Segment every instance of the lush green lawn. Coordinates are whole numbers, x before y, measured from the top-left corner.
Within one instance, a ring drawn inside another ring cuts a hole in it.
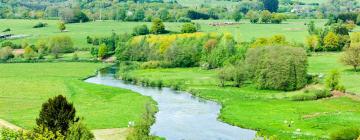
[[[182,87],[186,90],[190,91],[196,95],[208,99],[215,100],[223,105],[219,118],[228,123],[247,128],[261,130],[268,135],[275,135],[283,139],[289,139],[299,137],[305,139],[309,139],[328,138],[330,132],[353,125],[360,128],[360,105],[358,101],[345,97],[318,100],[314,101],[292,101],[287,97],[302,91],[286,92],[262,90],[258,90],[251,85],[247,85],[241,88],[228,87],[222,88],[217,86],[218,82],[216,75],[216,70],[202,70],[199,68],[177,68],[175,69],[154,69],[136,70],[129,73],[133,76],[153,80],[163,80],[165,85],[169,86],[178,83],[183,83]],[[326,73],[328,69],[335,68],[348,69],[337,62],[338,54],[323,54],[309,58],[310,64],[309,71],[313,73]],[[346,87],[352,87],[351,90],[360,91],[360,73],[353,73],[347,77],[353,81],[344,83]],[[295,121],[290,127],[285,121]],[[295,131],[300,128],[300,132]],[[348,75],[347,72],[342,75]]]
[[[35,124],[35,120],[41,108],[42,103],[46,102],[48,98],[61,94],[66,96],[75,106],[77,110],[77,115],[84,118],[86,123],[91,129],[108,128],[116,128],[127,127],[128,121],[137,121],[145,109],[145,104],[149,102],[154,103],[150,98],[142,96],[136,93],[126,90],[99,85],[92,84],[83,82],[82,79],[90,75],[93,75],[97,69],[106,66],[105,64],[95,63],[38,63],[30,64],[0,64],[0,118],[25,128],[32,128]]]
[[[151,24],[150,22],[128,22],[106,21],[101,21],[84,23],[68,24],[66,25],[68,32],[60,32],[57,28],[58,20],[27,20],[5,19],[0,19],[0,31],[9,28],[13,31],[9,33],[16,34],[25,34],[31,36],[24,39],[13,40],[18,43],[26,42],[33,44],[39,39],[45,39],[52,36],[61,35],[69,35],[73,40],[75,48],[85,48],[91,46],[86,43],[86,36],[95,36],[99,37],[104,36],[109,36],[112,32],[119,33],[131,33],[133,27],[143,24],[147,24],[149,28]],[[242,20],[241,24],[226,26],[210,26],[209,23],[218,22],[225,22],[227,21],[207,20],[199,20],[193,22],[200,23],[202,32],[228,32],[233,33],[237,40],[242,41],[248,41],[256,37],[268,37],[275,34],[281,34],[286,36],[291,41],[304,42],[307,35],[307,29],[304,23],[310,22],[310,19],[299,19],[297,20],[289,20],[281,24],[251,24],[246,20]],[[165,23],[167,29],[174,32],[179,32],[183,23]],[[48,23],[48,27],[42,28],[32,28],[37,22],[43,22]],[[318,26],[324,25],[327,20],[315,20]]]

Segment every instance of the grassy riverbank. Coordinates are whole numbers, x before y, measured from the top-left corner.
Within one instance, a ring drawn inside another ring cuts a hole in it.
[[[177,85],[182,89],[187,90],[200,97],[216,101],[223,105],[219,118],[227,123],[246,128],[260,130],[267,135],[271,135],[283,139],[299,138],[306,139],[328,138],[329,134],[334,131],[352,125],[360,128],[360,105],[358,99],[344,97],[330,98],[312,101],[291,101],[290,96],[303,92],[301,91],[287,92],[263,90],[258,90],[252,85],[246,85],[240,88],[228,87],[223,88],[218,87],[217,70],[203,70],[199,68],[175,68],[173,69],[149,69],[135,70],[127,74],[139,79],[145,79],[151,81],[161,81],[167,86],[172,86]],[[318,54],[309,58],[309,72],[312,73],[326,74],[329,70],[336,68],[341,70],[344,84],[350,91],[355,92],[359,91],[360,74],[351,72],[349,67],[344,67],[337,61],[340,55],[337,53],[328,53],[324,54]],[[349,78],[354,80],[347,81]]]
[[[35,125],[35,120],[41,108],[42,103],[46,102],[48,98],[61,94],[66,96],[68,100],[74,103],[78,116],[84,117],[85,122],[90,129],[111,128],[120,128],[127,127],[128,121],[137,121],[141,119],[141,115],[145,112],[145,104],[150,103],[154,106],[155,102],[151,99],[140,95],[131,91],[83,82],[82,79],[95,73],[97,69],[107,66],[107,64],[95,63],[21,63],[19,64],[0,64],[0,113],[0,118],[8,121],[23,128],[30,129]]]

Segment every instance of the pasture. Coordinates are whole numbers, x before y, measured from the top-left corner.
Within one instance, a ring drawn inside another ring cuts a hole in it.
[[[30,36],[28,38],[13,40],[17,43],[22,43],[26,42],[30,44],[35,44],[38,39],[46,39],[49,37],[60,35],[67,35],[71,37],[74,43],[74,48],[88,48],[92,45],[87,44],[86,39],[87,36],[100,37],[109,36],[113,32],[118,34],[125,33],[131,34],[134,27],[139,25],[146,24],[150,28],[152,22],[131,22],[109,21],[99,21],[84,23],[65,24],[68,32],[60,32],[57,27],[59,21],[55,20],[35,20],[13,19],[0,19],[0,31],[9,28],[12,30],[8,33],[15,34],[25,34]],[[252,39],[260,37],[268,37],[277,34],[281,34],[286,36],[289,41],[304,42],[307,35],[307,28],[305,24],[312,20],[310,19],[290,19],[281,24],[250,24],[248,20],[242,20],[238,25],[212,26],[208,24],[213,23],[234,22],[231,20],[226,21],[224,20],[196,20],[193,22],[201,24],[201,32],[229,32],[233,34],[238,41],[249,41]],[[166,29],[172,32],[179,32],[183,23],[173,22],[175,23],[165,22]],[[47,23],[49,26],[42,28],[31,28],[39,22]],[[321,26],[325,24],[327,20],[315,20],[317,26]]]
[[[85,122],[90,129],[117,128],[122,128],[127,127],[129,121],[138,121],[145,110],[145,104],[150,103],[154,103],[152,99],[130,91],[126,90],[99,85],[91,84],[83,82],[82,79],[95,74],[96,70],[109,65],[98,63],[38,63],[34,64],[30,63],[22,64],[0,64],[0,83],[1,87],[0,94],[0,118],[26,129],[32,129],[35,125],[35,121],[41,108],[42,103],[46,102],[48,99],[60,94],[65,95],[69,101],[73,103],[77,111],[77,115],[84,118]]]

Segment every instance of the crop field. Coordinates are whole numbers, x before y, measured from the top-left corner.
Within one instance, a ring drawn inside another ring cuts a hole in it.
[[[38,39],[46,39],[49,37],[60,35],[67,35],[71,37],[74,43],[74,48],[87,48],[92,45],[87,44],[86,39],[87,36],[98,37],[102,37],[111,35],[111,33],[127,33],[131,34],[134,27],[138,25],[146,24],[149,28],[151,26],[151,22],[129,22],[107,21],[100,21],[84,23],[67,24],[66,27],[69,32],[60,32],[57,27],[58,21],[56,20],[27,20],[5,19],[0,19],[0,29],[11,28],[11,34],[21,34],[30,35],[27,38],[14,40],[17,43],[22,43],[26,42],[30,44],[35,44]],[[251,24],[246,20],[241,21],[240,23],[235,25],[215,26],[208,25],[211,23],[219,23],[230,22],[225,20],[197,20],[193,22],[201,24],[201,32],[229,32],[233,34],[238,41],[249,41],[252,39],[259,37],[268,37],[277,34],[281,34],[286,36],[289,41],[304,42],[307,35],[307,28],[305,24],[312,20],[310,19],[290,19],[282,24]],[[179,32],[183,23],[176,23],[166,22],[165,25],[167,30],[174,32]],[[48,23],[48,26],[43,28],[31,28],[39,22]],[[321,26],[325,24],[327,20],[320,20],[314,20],[317,26]]]
[[[219,82],[217,79],[217,70],[203,70],[199,68],[177,68],[173,69],[149,69],[132,71],[130,74],[135,77],[144,78],[155,81],[162,80],[166,86],[170,86],[180,83],[182,89],[190,91],[195,95],[207,99],[217,101],[223,105],[219,119],[237,126],[259,130],[264,133],[271,136],[276,136],[282,139],[299,138],[303,139],[316,138],[329,138],[330,133],[339,129],[350,126],[359,127],[360,121],[360,113],[358,101],[360,97],[347,96],[339,97],[335,97],[312,101],[291,101],[290,98],[293,95],[298,94],[303,91],[283,92],[284,91],[263,90],[258,90],[253,85],[249,84],[241,88],[227,87],[222,88],[217,86]],[[339,53],[325,53],[321,54],[315,54],[309,58],[309,73],[327,74],[330,69],[340,69],[343,83],[349,91],[359,93],[360,79],[359,75],[350,71],[351,67],[345,67],[338,62]],[[294,124],[289,124],[292,120]]]
[[[99,85],[91,84],[83,82],[82,79],[95,74],[96,70],[108,65],[99,63],[40,63],[30,64],[0,64],[0,83],[1,87],[0,94],[0,118],[26,129],[32,129],[35,125],[35,121],[41,108],[42,103],[46,102],[48,99],[60,94],[65,95],[70,102],[74,103],[77,112],[77,116],[83,117],[87,125],[91,129],[114,128],[122,128],[127,127],[129,121],[138,121],[142,113],[145,109],[144,106],[148,103],[154,103],[150,98],[142,96],[136,93],[126,90]]]

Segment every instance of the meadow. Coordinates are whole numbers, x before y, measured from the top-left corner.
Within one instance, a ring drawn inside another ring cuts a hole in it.
[[[85,122],[90,129],[116,128],[122,128],[127,127],[129,121],[137,121],[141,118],[141,114],[145,111],[145,104],[150,103],[155,103],[152,99],[130,91],[122,89],[87,83],[81,81],[87,77],[95,74],[96,70],[108,66],[108,64],[94,63],[74,63],[42,63],[0,64],[0,83],[1,87],[0,94],[0,118],[26,129],[32,129],[35,125],[35,121],[41,108],[42,103],[46,102],[48,99],[60,94],[65,95],[69,101],[73,103],[77,111],[77,116],[84,118]]]
[[[139,25],[146,24],[150,28],[152,22],[131,22],[109,21],[99,21],[84,23],[65,24],[68,32],[60,32],[57,27],[59,21],[55,20],[35,20],[13,19],[0,19],[0,31],[9,28],[12,30],[8,33],[15,34],[25,34],[30,36],[23,39],[12,40],[16,43],[22,43],[26,42],[34,45],[38,39],[46,39],[49,37],[60,35],[67,35],[71,37],[74,43],[74,48],[88,48],[92,45],[87,44],[86,39],[87,36],[98,37],[102,37],[111,35],[111,33],[115,33],[119,34],[123,33],[127,33],[131,34],[134,27]],[[242,20],[239,24],[223,26],[211,26],[210,23],[227,22],[232,22],[234,21],[216,20],[196,20],[193,22],[201,24],[201,32],[229,32],[233,34],[238,41],[249,41],[252,39],[260,37],[268,37],[277,34],[287,35],[286,36],[289,41],[304,42],[307,35],[307,28],[305,24],[313,19],[290,19],[281,24],[250,24],[248,20]],[[166,29],[172,32],[179,32],[183,23],[177,23],[165,22]],[[40,22],[47,23],[49,26],[42,28],[31,28],[36,24]],[[322,20],[316,19],[315,21],[317,26],[323,26],[326,22],[326,20]]]
[[[223,105],[219,119],[230,124],[246,128],[251,128],[269,136],[274,136],[283,139],[292,139],[296,138],[303,139],[328,139],[330,133],[343,128],[352,126],[356,127],[360,127],[360,109],[359,98],[352,96],[335,97],[309,101],[291,101],[291,96],[304,92],[300,91],[287,92],[270,90],[258,90],[253,85],[248,84],[240,88],[230,87],[218,87],[219,82],[217,76],[217,70],[204,70],[200,68],[172,68],[170,69],[143,69],[131,71],[129,74],[134,77],[147,79],[151,81],[157,81],[161,80],[167,86],[179,85],[182,90],[186,90],[200,97],[218,102]],[[326,74],[332,69],[339,69],[341,72],[342,82],[349,91],[359,93],[360,80],[360,75],[351,72],[351,67],[346,67],[340,64],[338,60],[340,53],[323,53],[321,54],[314,54],[309,59],[309,73]]]

